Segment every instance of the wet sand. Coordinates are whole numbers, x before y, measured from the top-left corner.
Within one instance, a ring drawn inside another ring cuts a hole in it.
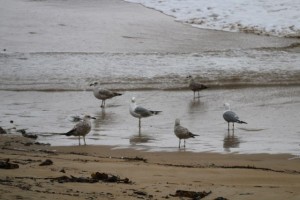
[[[292,160],[290,155],[271,155],[267,154],[249,155],[202,153],[178,152],[170,153],[137,151],[130,149],[123,149],[119,150],[105,146],[53,147],[41,145],[33,145],[34,141],[30,141],[25,138],[6,135],[1,135],[0,146],[0,162],[10,158],[9,163],[18,164],[20,168],[14,169],[0,169],[0,198],[4,200],[13,199],[133,199],[180,199],[174,196],[177,190],[200,192],[212,192],[204,199],[211,200],[220,197],[228,199],[263,199],[267,200],[280,199],[300,199],[300,169],[299,157]],[[101,181],[93,183],[84,183],[82,180],[91,179],[91,174],[97,172],[116,175],[121,179],[128,178],[130,183],[105,182]],[[39,166],[45,159],[51,159],[53,165]],[[68,178],[80,178],[81,182],[62,182]],[[58,176],[65,178],[58,182]]]

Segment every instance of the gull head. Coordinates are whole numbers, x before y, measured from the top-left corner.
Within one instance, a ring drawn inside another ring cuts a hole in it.
[[[133,103],[137,102],[135,100],[135,97],[132,97],[131,102]]]
[[[224,106],[226,110],[230,110],[230,104],[228,103],[224,103]]]
[[[175,126],[180,125],[180,119],[177,118],[175,121]]]
[[[97,86],[99,83],[96,81],[92,83],[91,82],[90,86]]]

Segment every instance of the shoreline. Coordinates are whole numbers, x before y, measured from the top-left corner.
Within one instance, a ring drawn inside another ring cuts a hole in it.
[[[202,82],[209,87],[210,90],[217,90],[232,89],[236,89],[267,88],[283,88],[296,87],[300,87],[300,83],[286,83],[282,84],[278,83],[272,84],[267,84],[263,83],[263,84],[248,83],[244,84],[236,85],[233,83],[221,85],[217,85],[217,84],[212,85]],[[186,86],[181,86],[183,87],[173,88],[142,88],[125,88],[107,87],[107,89],[110,89],[114,91],[129,92],[157,91],[168,92],[183,92],[190,91],[190,89]],[[83,89],[12,89],[8,88],[6,89],[0,88],[0,91],[7,92],[46,92],[44,93],[51,92],[91,92],[92,90],[91,88]]]
[[[71,199],[140,199],[179,199],[175,195],[178,190],[193,192],[211,192],[205,199],[212,200],[218,197],[229,199],[263,199],[267,200],[276,199],[298,199],[300,195],[299,187],[300,183],[299,159],[288,160],[289,155],[272,155],[266,154],[248,155],[182,152],[165,153],[161,152],[147,152],[128,149],[113,149],[107,146],[91,146],[53,147],[41,144],[37,145],[27,138],[17,137],[6,137],[1,135],[0,162],[9,159],[9,163],[18,164],[20,168],[14,169],[0,169],[1,190],[0,196],[3,200],[16,198],[21,199],[52,199],[56,198]],[[83,182],[96,172],[117,176],[122,180],[127,178],[129,183],[108,183],[100,181],[93,183]],[[40,166],[46,159],[53,161],[51,165]],[[65,179],[60,179],[60,183],[56,181],[59,176]],[[74,177],[69,181],[67,177]],[[70,182],[62,182],[66,179]]]

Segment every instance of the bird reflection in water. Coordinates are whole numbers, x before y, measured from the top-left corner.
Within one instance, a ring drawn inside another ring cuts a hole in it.
[[[114,116],[112,112],[106,112],[106,111],[103,107],[101,110],[96,112],[96,118],[98,119],[94,120],[94,129],[96,130],[100,130],[101,127],[108,126],[110,124],[114,123],[115,121]]]
[[[140,131],[138,135],[132,135],[129,139],[130,144],[134,145],[136,144],[147,143],[152,140],[154,139],[150,136],[146,134],[141,135],[143,134],[140,133]]]
[[[194,115],[196,116],[192,118],[195,119],[199,119],[198,116],[202,114],[199,113],[205,112],[208,108],[208,106],[207,102],[199,100],[200,99],[195,99],[197,100],[191,100],[188,104],[187,111],[189,115]]]
[[[228,130],[228,131],[225,135],[223,142],[223,147],[226,152],[230,152],[230,149],[233,148],[239,148],[240,141],[238,137],[234,135],[234,130]]]
[[[190,112],[199,111],[203,108],[204,104],[205,103],[199,100],[201,99],[194,99],[196,100],[191,100],[189,103],[189,110]]]

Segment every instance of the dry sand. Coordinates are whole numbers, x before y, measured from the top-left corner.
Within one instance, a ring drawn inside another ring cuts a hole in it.
[[[177,190],[200,192],[212,192],[205,199],[214,199],[221,197],[228,199],[262,199],[266,200],[283,199],[300,199],[300,160],[289,155],[269,155],[265,154],[249,155],[202,153],[194,153],[182,151],[170,153],[137,151],[130,149],[114,149],[111,147],[97,146],[52,147],[45,145],[38,145],[29,139],[21,136],[1,135],[0,149],[0,161],[5,162],[8,158],[10,163],[19,165],[18,169],[0,169],[0,199],[120,199],[181,199],[173,196]],[[121,179],[129,178],[130,183],[116,182],[109,183],[101,181],[95,183],[69,182],[59,183],[56,178],[63,176],[90,179],[94,172],[110,174],[117,176]],[[52,165],[40,166],[45,159],[50,159],[53,163]]]

